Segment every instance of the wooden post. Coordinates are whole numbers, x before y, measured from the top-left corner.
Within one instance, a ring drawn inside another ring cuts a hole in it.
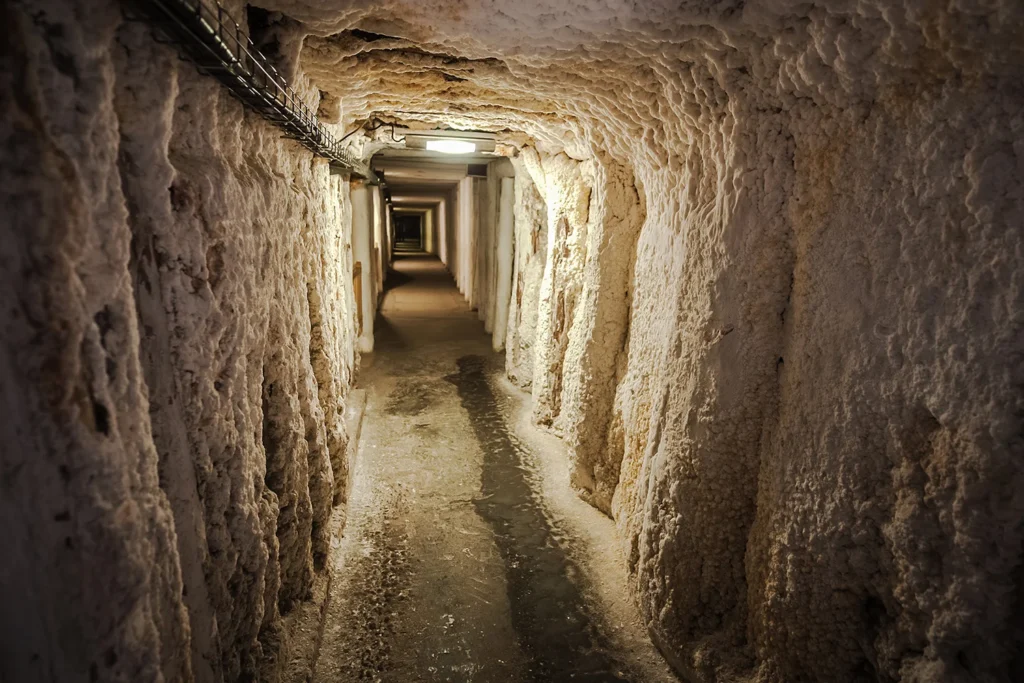
[[[362,262],[356,261],[353,267],[353,284],[354,298],[357,308],[357,335],[361,335],[363,328],[362,286],[362,281],[361,277],[362,271]]]

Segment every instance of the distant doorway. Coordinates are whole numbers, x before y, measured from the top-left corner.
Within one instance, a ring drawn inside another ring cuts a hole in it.
[[[395,219],[395,243],[394,248],[395,252],[423,252],[422,216],[418,215],[397,215]]]

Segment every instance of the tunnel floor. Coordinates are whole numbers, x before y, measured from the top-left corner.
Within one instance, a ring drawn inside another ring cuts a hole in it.
[[[490,351],[490,339],[437,258],[411,254],[397,259],[376,326],[376,351],[365,357],[360,380],[368,395],[359,453],[354,467],[346,527],[331,552],[332,581],[315,681],[322,683],[357,681],[676,681],[650,643],[626,594],[624,568],[614,541],[612,522],[571,494],[561,441],[528,425],[527,397],[504,379],[500,355]]]

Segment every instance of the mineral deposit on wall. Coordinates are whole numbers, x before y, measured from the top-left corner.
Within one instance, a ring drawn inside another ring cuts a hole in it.
[[[29,553],[12,555],[32,564],[5,565],[3,582],[32,588],[4,596],[3,641],[16,632],[24,647],[3,654],[13,680],[77,680],[88,671],[93,680],[232,680],[259,674],[272,681],[285,634],[281,615],[308,596],[313,574],[327,551],[332,500],[342,497],[348,464],[343,412],[354,363],[347,184],[264,121],[247,114],[222,89],[154,41],[141,24],[125,23],[119,3],[51,2],[5,10],[12,57],[5,56],[5,86],[3,136],[13,164],[4,163],[3,225],[35,227],[6,233],[0,244],[4,318],[2,515],[5,538]],[[62,633],[69,629],[87,638],[79,648],[62,648]]]

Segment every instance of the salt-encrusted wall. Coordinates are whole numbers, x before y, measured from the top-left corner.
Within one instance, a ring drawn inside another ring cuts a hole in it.
[[[321,87],[344,98],[353,121],[373,110],[431,123],[500,131],[518,147],[516,261],[507,354],[509,376],[534,392],[536,417],[565,435],[574,458],[574,481],[588,499],[617,518],[635,594],[655,638],[679,670],[695,680],[1012,680],[1022,675],[1021,573],[1024,508],[1021,429],[1022,287],[1024,7],[1010,0],[980,6],[879,2],[592,3],[537,0],[493,9],[481,3],[386,1],[362,11],[299,0],[272,3],[305,24],[304,66]]]
[[[124,23],[120,2],[51,2],[5,5],[3,114],[2,288],[4,409],[0,522],[5,540],[0,678],[12,681],[277,680],[288,664],[289,635],[281,615],[305,598],[329,546],[332,502],[343,500],[348,455],[343,410],[354,367],[348,183],[270,125],[246,113],[222,88],[154,41],[141,24]]]
[[[630,169],[606,158],[594,163],[586,243],[569,252],[580,261],[580,291],[563,363],[561,419],[572,467],[572,483],[585,499],[606,513],[611,513],[611,501],[619,479],[622,422],[612,423],[612,396],[625,371],[628,356],[626,344],[634,278],[637,238],[646,216]]]
[[[545,263],[538,298],[532,389],[533,399],[533,417],[538,423],[552,427],[556,433],[564,433],[564,422],[573,417],[562,413],[565,361],[570,355],[569,348],[573,340],[580,338],[579,329],[573,330],[574,325],[584,325],[578,303],[582,290],[582,267],[586,254],[585,247],[589,230],[593,168],[590,162],[580,163],[563,154],[538,156],[529,147],[524,150],[525,164],[544,200],[546,209],[547,243]]]
[[[85,681],[90,674],[116,680],[190,680],[189,619],[181,599],[183,589],[171,507],[161,488],[141,366],[136,309],[128,266],[132,236],[120,184],[117,123],[112,94],[113,66],[109,50],[119,16],[114,6],[101,7],[74,20],[69,5],[34,15],[7,2],[1,10],[5,27],[0,132],[5,152],[0,193],[0,308],[3,317],[0,362],[3,419],[0,423],[0,533],[6,541],[0,586],[5,608],[0,613],[0,677],[13,681]]]
[[[534,373],[534,360],[539,296],[545,268],[547,247],[547,235],[546,208],[543,200],[523,161],[518,158],[514,160],[516,173],[514,217],[514,249],[513,278],[506,343],[506,371],[510,379],[524,389],[531,389]]]

